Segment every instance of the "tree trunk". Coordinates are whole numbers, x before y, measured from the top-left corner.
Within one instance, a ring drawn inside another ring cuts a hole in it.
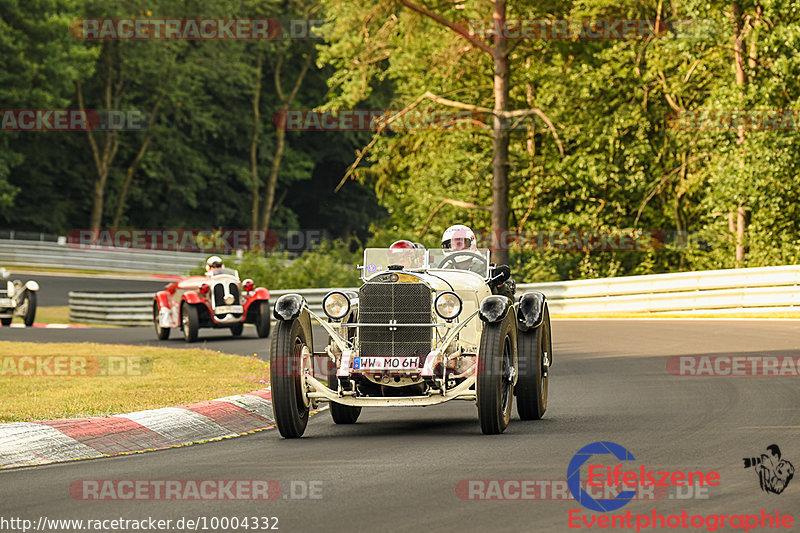
[[[746,47],[744,36],[744,15],[739,1],[733,1],[731,4],[734,21],[734,53],[735,81],[740,90],[740,97],[743,96],[744,86],[747,82],[744,66]],[[737,207],[736,216],[735,253],[735,267],[739,269],[744,259],[744,245],[745,227],[744,206],[741,201]],[[744,149],[745,133],[744,124],[740,123],[737,127],[737,142],[739,146],[740,168],[744,168]]]
[[[264,201],[263,205],[260,229],[264,231],[268,230],[270,226],[270,220],[273,206],[278,175],[285,150],[285,127],[279,127],[276,132],[277,138],[277,143],[270,170],[267,182]],[[288,103],[282,106],[283,116],[286,116],[288,109]]]
[[[133,180],[133,176],[141,161],[146,154],[153,135],[153,128],[158,115],[159,109],[169,85],[169,80],[159,95],[151,111],[148,121],[147,130],[139,151],[131,164],[128,168],[126,174],[118,199],[114,217],[112,224],[112,228],[119,228],[120,221],[122,216],[129,187]]]
[[[260,182],[258,174],[258,163],[257,159],[258,149],[258,143],[260,128],[260,104],[263,52],[259,49],[256,59],[256,77],[253,96],[253,125],[250,156],[252,185],[251,192],[252,199],[251,216],[251,227],[254,231],[258,229],[259,217]]]
[[[509,187],[508,183],[509,149],[509,140],[508,119],[502,113],[508,110],[508,83],[509,73],[508,58],[506,50],[506,40],[497,32],[494,38],[493,56],[494,64],[494,95],[493,138],[492,220],[493,242],[492,261],[497,264],[509,264],[509,254],[506,235],[508,231],[509,215]],[[505,0],[497,0],[494,5],[493,19],[494,27],[501,28],[505,27],[506,11]]]

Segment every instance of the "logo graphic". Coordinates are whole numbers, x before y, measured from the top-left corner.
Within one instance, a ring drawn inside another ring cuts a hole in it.
[[[620,491],[613,499],[595,499],[584,490],[580,476],[580,469],[593,455],[612,454],[621,461],[635,461],[634,456],[624,447],[615,443],[602,441],[592,443],[580,449],[569,463],[567,473],[567,482],[569,490],[575,500],[585,507],[593,511],[604,512],[617,510],[625,505],[637,495],[635,490]]]
[[[759,478],[760,486],[762,491],[775,494],[779,494],[783,492],[793,477],[794,471],[793,465],[789,462],[781,458],[781,452],[778,445],[774,444],[766,447],[768,454],[763,454],[758,458],[753,457],[749,458],[743,458],[744,468],[754,468]]]

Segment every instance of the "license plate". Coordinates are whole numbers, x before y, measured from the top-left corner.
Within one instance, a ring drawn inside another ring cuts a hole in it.
[[[8,298],[0,298],[0,307],[11,307],[12,305],[12,299]]]
[[[420,368],[419,357],[355,357],[353,363],[353,369],[368,370],[414,370]]]
[[[231,305],[229,306],[217,306],[214,311],[215,314],[227,314],[231,313],[235,314],[239,314],[243,313],[243,305]]]

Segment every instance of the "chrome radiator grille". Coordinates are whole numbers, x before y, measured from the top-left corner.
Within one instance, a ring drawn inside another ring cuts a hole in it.
[[[390,283],[374,282],[365,284],[360,290],[359,299],[359,322],[363,324],[373,323],[387,324],[392,321],[396,323],[431,324],[431,291],[424,283]],[[361,326],[359,333],[359,348],[361,356],[425,356],[430,352],[432,330],[431,326],[411,327],[398,327],[393,330],[386,326]]]

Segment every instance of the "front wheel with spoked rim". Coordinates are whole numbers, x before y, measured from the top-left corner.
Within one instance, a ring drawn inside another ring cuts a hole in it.
[[[271,390],[275,420],[280,433],[285,438],[298,438],[302,436],[308,423],[310,403],[305,393],[302,376],[311,348],[308,344],[309,340],[306,332],[299,320],[279,321],[273,333],[270,357],[270,374]]]
[[[481,429],[484,434],[498,434],[504,432],[509,423],[512,409],[515,371],[514,363],[517,346],[515,316],[510,309],[505,318],[498,323],[485,324],[481,337],[478,362],[478,371],[476,388],[478,412]]]

